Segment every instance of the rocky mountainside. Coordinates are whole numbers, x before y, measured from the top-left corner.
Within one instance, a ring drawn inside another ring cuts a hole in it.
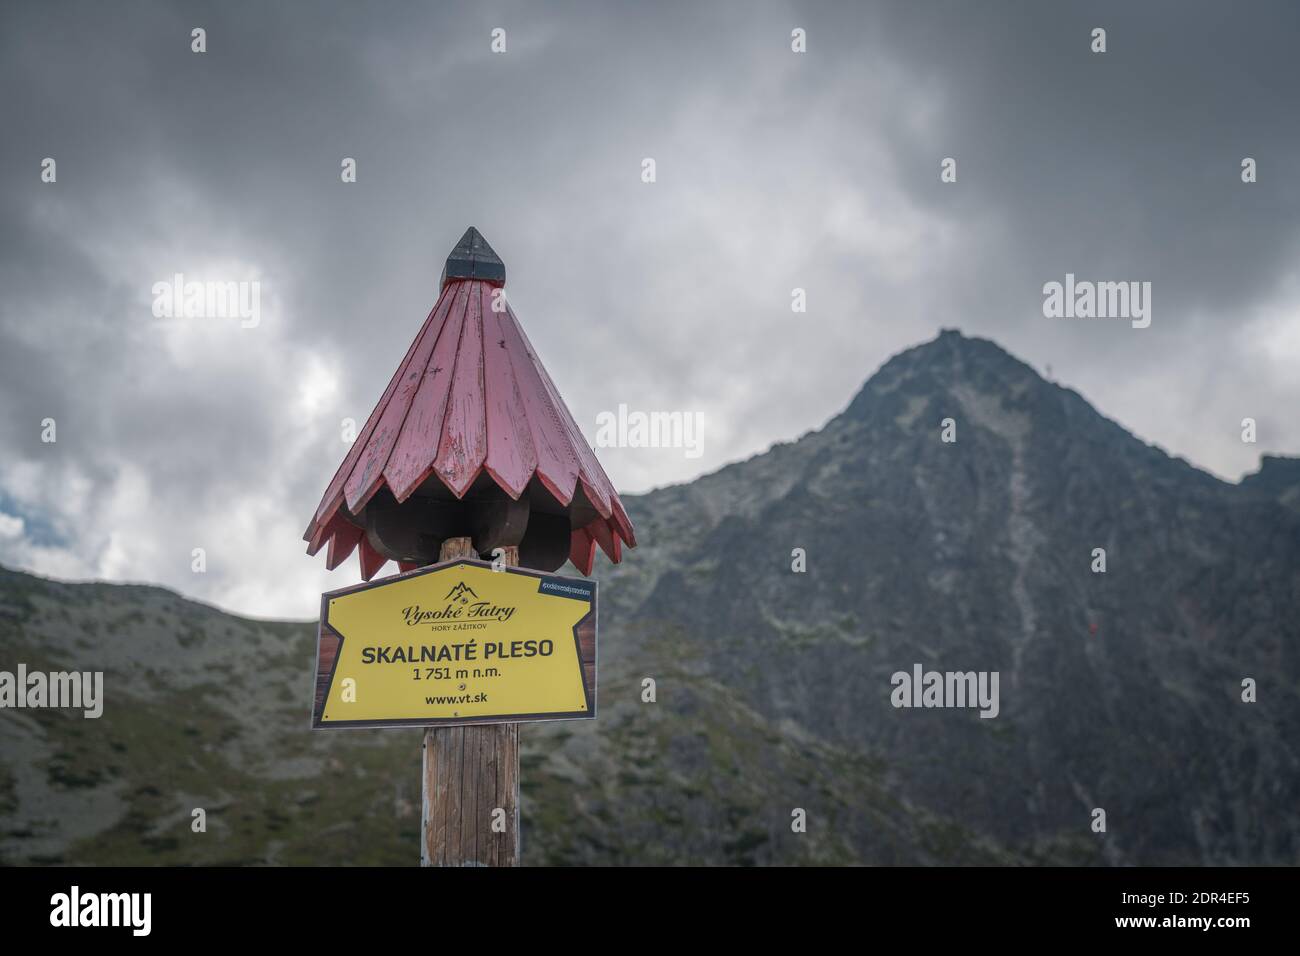
[[[1240,485],[1227,484],[1139,440],[990,342],[949,332],[891,359],[826,427],[696,481],[625,500],[643,545],[602,576],[600,719],[523,728],[525,863],[1300,863],[1300,462],[1273,456]],[[314,624],[246,622],[154,588],[59,584],[0,570],[0,667],[104,669],[110,693],[104,717],[94,722],[54,711],[0,711],[0,862],[416,863],[419,738],[417,731],[308,732]],[[892,673],[925,670],[999,672],[999,715],[982,720],[974,709],[892,707]],[[208,833],[190,832],[192,808],[208,809]],[[807,833],[791,832],[793,809],[807,811]],[[656,680],[656,703],[640,699],[645,677]],[[1254,680],[1258,701],[1242,702],[1242,679]],[[1106,810],[1106,833],[1092,832],[1094,808]],[[1106,573],[1093,573],[1095,548],[1105,549]],[[806,572],[792,571],[793,550],[806,554]]]

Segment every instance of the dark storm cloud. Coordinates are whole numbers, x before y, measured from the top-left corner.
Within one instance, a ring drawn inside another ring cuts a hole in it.
[[[363,420],[432,303],[443,258],[467,224],[477,224],[507,263],[511,302],[590,438],[597,413],[618,406],[704,413],[704,457],[690,460],[678,450],[600,450],[615,483],[634,489],[686,478],[822,423],[887,356],[950,325],[993,338],[1067,382],[1138,434],[1232,478],[1254,467],[1259,447],[1238,442],[1239,419],[1257,416],[1265,446],[1296,450],[1300,336],[1295,263],[1298,190],[1294,183],[1297,14],[1288,5],[901,4],[731,4],[8,4],[0,14],[4,136],[0,154],[0,449],[0,503],[43,534],[0,538],[0,559],[52,573],[157,580],[243,610],[308,614],[325,573],[302,554],[298,536],[341,455],[340,419]],[[1083,278],[1151,280],[1155,290],[1152,328],[1044,319],[1041,287],[1071,271]],[[159,322],[150,316],[151,285],[175,274],[262,282],[262,324]],[[1261,182],[1241,185],[1239,161],[1257,157]],[[1088,52],[1091,27],[1108,29],[1108,53]],[[38,182],[42,157],[58,159],[58,184]],[[958,159],[958,184],[939,184],[938,163]],[[209,551],[209,574],[190,573],[192,547]],[[339,183],[342,157],[358,159],[359,182]],[[809,313],[790,313],[791,288],[807,288]],[[807,29],[809,53],[790,53],[790,29]],[[208,53],[189,52],[193,26],[207,29]],[[506,28],[508,53],[491,53],[489,31]],[[58,443],[39,442],[44,417],[58,420]],[[658,182],[640,183],[640,161],[657,160]]]

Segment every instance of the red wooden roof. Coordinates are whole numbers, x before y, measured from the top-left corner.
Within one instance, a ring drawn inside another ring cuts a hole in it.
[[[579,493],[596,509],[597,518],[571,534],[570,559],[584,574],[591,574],[597,544],[615,564],[621,560],[621,545],[635,546],[634,530],[614,489],[502,295],[498,313],[492,306],[500,283],[478,278],[455,278],[449,273],[440,297],[329,486],[304,537],[313,556],[328,542],[327,566],[333,570],[358,547],[363,579],[370,580],[388,560],[372,548],[353,518],[385,484],[400,503],[434,474],[459,499],[483,471],[513,498],[519,498],[534,475],[556,500],[567,507]]]

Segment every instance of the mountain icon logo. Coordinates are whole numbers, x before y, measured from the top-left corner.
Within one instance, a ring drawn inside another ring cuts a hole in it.
[[[478,595],[467,585],[462,581],[450,590],[445,599],[453,602],[458,601],[463,604],[468,603],[469,596],[478,601]]]

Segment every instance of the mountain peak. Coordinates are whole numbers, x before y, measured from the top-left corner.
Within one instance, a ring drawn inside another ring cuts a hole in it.
[[[893,356],[866,382],[845,411],[847,417],[861,417],[872,403],[886,395],[898,393],[918,398],[948,391],[957,382],[981,392],[1021,394],[1030,389],[1048,384],[1036,370],[989,339],[964,335],[959,329],[945,328],[933,339],[907,349]]]
[[[945,328],[933,339],[919,344],[899,354],[896,358],[909,357],[912,363],[943,367],[963,367],[970,363],[997,367],[1002,371],[1019,376],[1026,374],[1041,378],[1032,367],[1009,352],[991,339],[963,334],[958,328]]]

